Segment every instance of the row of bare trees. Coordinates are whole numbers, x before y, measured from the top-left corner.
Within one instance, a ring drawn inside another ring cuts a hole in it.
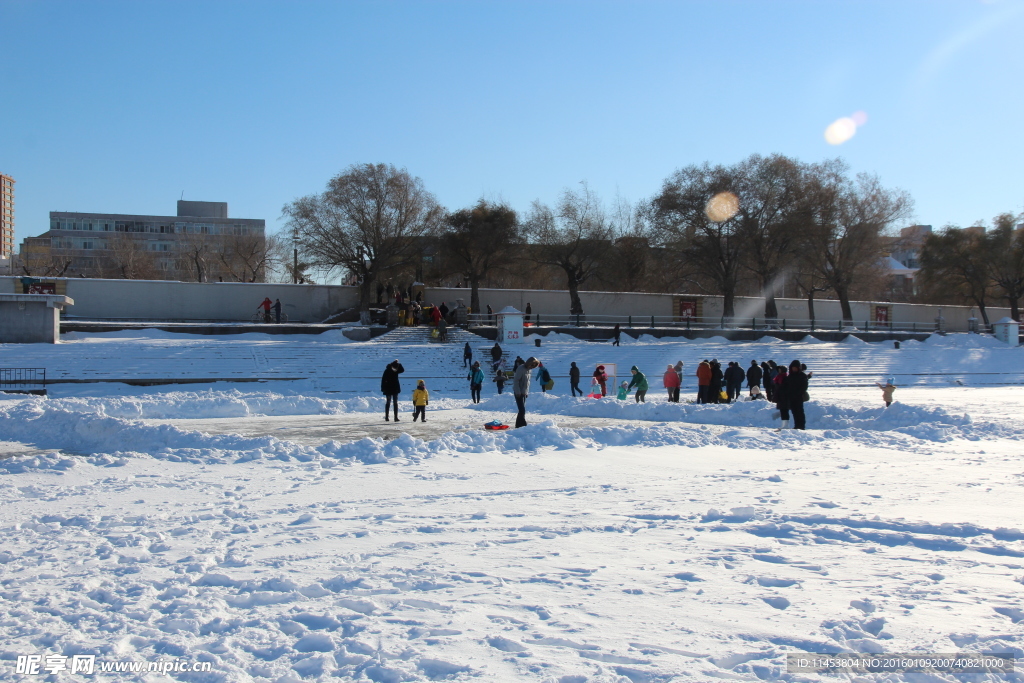
[[[954,226],[946,226],[941,232],[926,236],[920,256],[920,280],[930,298],[940,301],[962,301],[977,306],[986,326],[990,324],[987,309],[991,301],[1000,300],[1007,302],[1014,320],[1020,320],[1019,302],[1024,295],[1024,230],[1017,228],[1024,216],[1005,212],[994,218],[992,228],[987,232],[982,224],[964,229]]]
[[[852,175],[841,159],[810,165],[781,155],[753,156],[733,166],[703,164],[682,168],[667,179],[657,195],[634,206],[618,198],[610,212],[586,183],[564,190],[553,208],[536,200],[521,219],[508,205],[480,200],[475,206],[449,213],[408,171],[384,164],[353,165],[329,181],[326,191],[297,199],[284,207],[288,230],[297,236],[306,263],[323,270],[341,269],[360,283],[360,306],[364,310],[371,305],[375,288],[382,282],[407,276],[416,267],[420,276],[429,244],[437,247],[431,270],[439,279],[454,273],[471,287],[471,308],[480,311],[479,286],[498,272],[517,274],[519,286],[546,282],[557,272],[569,293],[570,314],[584,314],[578,291],[594,281],[628,291],[693,291],[724,296],[726,317],[734,315],[736,295],[753,292],[765,296],[765,317],[779,317],[775,298],[785,282],[800,289],[813,307],[814,294],[825,292],[840,299],[844,319],[852,320],[850,298],[878,279],[890,229],[910,216],[911,200],[905,192],[884,188],[874,175]]]
[[[222,280],[238,282],[262,282],[270,269],[284,269],[287,258],[286,247],[278,236],[189,234],[174,243],[175,251],[150,251],[147,242],[124,233],[114,233],[102,240],[104,248],[87,250],[66,246],[53,238],[48,247],[29,251],[19,256],[17,270],[24,275],[47,277],[63,277],[71,275],[117,279],[178,279],[200,282]],[[167,262],[163,268],[160,261]]]

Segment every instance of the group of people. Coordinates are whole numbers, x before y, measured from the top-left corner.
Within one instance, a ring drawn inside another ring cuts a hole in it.
[[[809,381],[813,375],[800,360],[793,360],[788,366],[771,360],[759,363],[753,359],[746,371],[736,362],[728,362],[724,370],[717,359],[704,359],[697,367],[696,374],[698,389],[696,402],[700,404],[725,404],[738,401],[745,380],[750,400],[764,399],[776,405],[782,429],[792,428],[802,430],[806,428],[804,405],[810,398],[808,393]],[[532,356],[524,360],[517,355],[513,365],[511,382],[517,408],[516,427],[526,426],[526,403],[534,370],[544,393],[555,385],[550,372],[538,358]],[[394,420],[398,421],[399,376],[405,370],[397,358],[385,368],[380,389],[386,398],[385,420],[390,422],[390,414],[393,408]],[[464,348],[464,367],[469,369],[467,377],[473,403],[480,403],[482,389],[486,376],[480,361],[473,361],[473,351],[468,341]],[[634,400],[644,404],[650,386],[646,375],[634,364],[630,369],[631,379],[621,381],[616,398],[625,400],[630,391],[635,389]],[[684,365],[681,360],[674,365],[668,365],[661,380],[671,402],[679,402]],[[502,347],[496,342],[490,350],[490,369],[500,395],[508,380]],[[599,398],[607,397],[609,376],[605,365],[598,365],[592,375],[590,397]],[[424,380],[419,380],[413,393],[414,421],[421,418],[424,423],[429,396]],[[573,397],[586,395],[580,388],[581,370],[574,361],[569,366],[570,391]],[[887,407],[892,404],[895,387],[895,378],[888,378],[885,384],[878,383]]]
[[[273,303],[267,296],[259,305],[257,309],[258,313],[262,308],[264,323],[271,324],[271,310],[274,313],[275,323],[280,324],[281,320],[281,310],[282,306],[280,300],[276,299]]]
[[[385,367],[381,382],[381,390],[386,399],[384,415],[385,421],[390,421],[390,413],[393,406],[394,421],[399,423],[399,397],[401,390],[399,377],[405,370],[399,360],[395,359]],[[429,393],[423,379],[417,381],[417,386],[412,395],[412,400],[414,409],[413,423],[420,419],[425,422],[426,407],[429,402]]]

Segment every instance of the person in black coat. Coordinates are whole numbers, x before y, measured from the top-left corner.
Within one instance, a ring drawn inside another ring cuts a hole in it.
[[[575,398],[577,391],[581,397],[585,395],[579,387],[580,375],[580,371],[575,362],[571,362],[569,374],[571,390],[571,395]]]
[[[399,375],[404,372],[404,368],[398,360],[396,359],[385,368],[381,381],[381,390],[386,398],[385,412],[384,416],[386,421],[389,421],[389,413],[392,403],[394,406],[394,420],[399,422],[398,411],[398,398],[401,391],[399,379]]]
[[[793,360],[790,365],[788,374],[783,384],[783,388],[788,398],[789,409],[792,414],[794,429],[805,430],[806,422],[804,410],[804,403],[808,395],[809,378],[799,360]]]
[[[781,421],[781,425],[780,429],[788,429],[790,426],[790,406],[788,397],[789,395],[785,387],[785,383],[787,379],[787,370],[784,365],[777,367],[772,380],[774,401],[779,411]]]
[[[756,360],[752,360],[750,366],[746,372],[747,386],[749,390],[756,386],[760,388],[763,373],[762,368],[758,365]]]
[[[725,372],[725,377],[727,392],[730,401],[735,401],[739,399],[743,380],[745,376],[743,371],[737,362],[729,362],[728,367]]]
[[[716,404],[721,402],[721,393],[724,374],[717,359],[711,360],[711,377],[708,390],[710,402]]]
[[[492,370],[496,370],[501,359],[503,351],[497,341],[490,351],[492,358]]]
[[[775,361],[766,361],[761,364],[762,374],[762,380],[764,385],[766,397],[769,402],[775,402],[775,388],[773,380],[775,375],[774,369]]]
[[[473,355],[471,347],[468,341],[464,345],[464,368],[469,367],[472,363],[472,359]]]

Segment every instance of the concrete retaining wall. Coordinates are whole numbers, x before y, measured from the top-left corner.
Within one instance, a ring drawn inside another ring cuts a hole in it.
[[[265,297],[282,300],[282,310],[291,322],[319,323],[337,311],[357,305],[359,293],[355,287],[251,283],[192,283],[172,281],[130,280],[111,280],[80,278],[60,279],[66,283],[66,295],[75,300],[75,307],[68,312],[69,317],[89,319],[223,321],[248,321]],[[0,293],[22,292],[19,278],[1,277]],[[44,283],[53,279],[39,278]]]
[[[254,284],[68,278],[59,280],[67,285],[65,293],[77,302],[67,316],[84,319],[215,321],[248,321],[264,297],[281,300],[283,309],[291,322],[319,323],[335,312],[358,305],[358,290],[354,287],[326,285]],[[697,301],[699,314],[706,318],[718,318],[724,313],[722,297],[675,294],[581,292],[581,300],[588,316],[669,317],[677,314],[677,301],[683,299]],[[913,323],[931,327],[940,309],[949,330],[967,330],[967,319],[978,310],[963,306],[941,306],[878,302],[852,302],[854,323],[875,322],[877,306],[887,306],[889,319],[898,325]],[[529,302],[534,315],[568,317],[570,295],[562,290],[480,289],[482,307],[490,305],[495,312],[509,305],[523,311]],[[424,292],[424,303],[452,303],[461,298],[469,305],[471,289],[466,288],[428,288]],[[777,299],[780,317],[790,320],[808,320],[810,316],[805,299]],[[751,297],[738,297],[735,305],[737,317],[763,318],[764,299]],[[837,300],[815,300],[816,321],[838,321],[842,314]],[[0,277],[0,293],[21,293],[21,285],[18,277]],[[997,320],[1009,314],[1009,308],[988,308],[990,320]]]

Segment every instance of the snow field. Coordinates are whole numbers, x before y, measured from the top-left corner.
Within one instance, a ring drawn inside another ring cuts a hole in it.
[[[1019,352],[966,336],[919,344],[902,357],[879,345],[810,343],[797,345],[624,341],[621,349],[550,339],[540,351],[549,363],[586,363],[709,357],[744,360],[752,348],[817,364],[806,432],[776,431],[771,408],[761,401],[709,406],[665,403],[652,370],[649,403],[568,398],[561,378],[554,394],[530,393],[530,427],[504,432],[448,431],[427,439],[409,433],[346,441],[279,438],[281,420],[352,421],[383,411],[378,372],[390,358],[409,356],[402,385],[408,395],[418,376],[411,362],[452,373],[431,400],[431,425],[511,418],[512,396],[488,396],[477,406],[444,390],[466,393],[451,349],[350,343],[181,340],[182,334],[76,340],[56,348],[70,372],[86,371],[96,347],[145,372],[210,374],[215,358],[274,357],[300,347],[307,366],[326,370],[302,382],[145,388],[113,384],[55,385],[50,398],[0,396],[0,466],[0,599],[0,678],[12,678],[17,654],[92,653],[111,660],[178,657],[213,663],[212,674],[174,674],[188,681],[533,681],[549,683],[741,680],[829,681],[837,677],[786,673],[786,652],[1012,651],[1024,656],[1024,534],[1016,505],[1022,481],[1020,387],[951,387],[949,379],[992,367],[1020,371]],[[891,367],[893,360],[951,373],[896,390],[897,403],[885,410],[876,387],[840,388],[855,367]],[[1008,676],[866,676],[863,681],[1024,680],[1019,673]],[[205,431],[202,424],[246,423],[248,435]],[[275,426],[260,434],[247,428],[271,417]]]

